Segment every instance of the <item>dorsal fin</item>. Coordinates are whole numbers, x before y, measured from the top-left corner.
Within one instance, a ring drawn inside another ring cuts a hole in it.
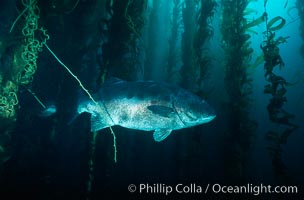
[[[125,82],[127,82],[119,78],[115,77],[111,77],[107,79],[106,79],[104,83],[102,84],[112,84],[110,85],[114,84],[117,84]]]

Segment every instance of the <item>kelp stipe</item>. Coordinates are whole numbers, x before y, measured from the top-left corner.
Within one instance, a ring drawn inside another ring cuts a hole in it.
[[[180,30],[182,26],[181,19],[182,21],[181,14],[182,4],[181,0],[174,0],[173,3],[172,15],[171,24],[171,34],[169,40],[168,62],[167,69],[167,78],[168,82],[172,82],[176,83],[180,77],[179,69],[178,71],[175,66],[178,66],[179,56],[180,58],[180,53],[177,46],[178,46],[178,42],[180,35]]]
[[[143,44],[141,32],[145,23],[144,12],[147,6],[147,0],[126,0],[116,1],[106,0],[106,11],[108,16],[101,21],[103,28],[102,33],[105,38],[105,40],[102,45],[102,49],[103,53],[101,54],[102,60],[100,63],[101,73],[99,79],[104,79],[105,75],[117,77],[126,80],[137,80],[142,78],[143,70],[141,53],[143,49]],[[137,73],[139,70],[142,74]],[[103,81],[97,80],[101,82]]]
[[[206,45],[207,41],[213,36],[213,28],[211,24],[217,5],[217,3],[213,0],[204,0],[198,1],[186,0],[182,5],[182,15],[184,30],[182,34],[182,62],[181,71],[182,77],[181,84],[186,88],[193,92],[198,93],[201,95],[206,95],[203,87],[203,81],[206,81],[207,76],[210,69],[211,60],[208,54],[208,48]]]
[[[250,41],[251,36],[247,33],[248,28],[253,26],[252,22],[247,21],[245,17],[247,5],[251,1],[245,0],[239,0],[235,1],[227,0],[222,0],[223,12],[221,29],[222,37],[222,48],[224,49],[225,57],[225,84],[228,97],[228,101],[224,105],[224,114],[227,121],[227,146],[225,149],[226,158],[225,163],[226,166],[228,179],[238,183],[246,180],[246,173],[245,171],[249,152],[257,124],[249,117],[251,100],[250,96],[252,92],[252,79],[249,75],[249,63],[253,50],[250,46]]]
[[[293,124],[291,121],[295,116],[286,111],[283,107],[285,102],[287,102],[286,91],[287,93],[287,86],[288,84],[284,77],[274,73],[274,68],[279,67],[280,69],[285,66],[280,53],[279,45],[286,42],[288,37],[275,37],[275,31],[283,28],[286,20],[281,17],[276,17],[269,21],[268,20],[268,16],[266,11],[267,1],[268,0],[264,0],[264,18],[266,26],[266,31],[264,32],[265,40],[261,45],[262,50],[264,55],[264,68],[265,72],[264,76],[268,84],[264,88],[264,93],[272,95],[270,101],[267,107],[268,112],[270,121],[276,124],[286,127],[283,131],[279,130],[271,130],[266,133],[266,139],[271,143],[267,148],[271,157],[272,161],[272,165],[275,177],[280,184],[285,184],[291,181],[288,173],[287,168],[282,158],[282,145],[286,144],[289,136],[297,129],[297,125]],[[272,26],[275,22],[280,20],[282,22],[275,26]]]
[[[195,64],[197,67],[197,72],[199,75],[196,81],[199,87],[197,92],[201,96],[207,96],[208,91],[203,86],[208,84],[204,84],[204,82],[208,77],[209,72],[211,68],[212,61],[208,52],[210,50],[207,46],[207,42],[210,40],[214,33],[214,30],[212,26],[212,21],[218,5],[215,0],[201,0],[199,4],[199,11],[196,16],[196,25],[197,23],[196,31],[194,37],[193,43],[195,58]]]

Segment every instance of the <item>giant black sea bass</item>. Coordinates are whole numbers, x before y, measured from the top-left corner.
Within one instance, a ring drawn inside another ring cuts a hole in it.
[[[86,112],[91,113],[91,131],[97,131],[110,126],[119,125],[125,128],[148,131],[154,131],[153,137],[155,141],[159,142],[163,140],[174,130],[190,127],[209,122],[216,117],[215,111],[202,99],[192,93],[177,86],[164,83],[159,83],[151,81],[145,81],[129,82],[114,78],[108,79],[94,96],[98,103],[98,105],[88,99],[80,101],[77,110],[79,114]]]

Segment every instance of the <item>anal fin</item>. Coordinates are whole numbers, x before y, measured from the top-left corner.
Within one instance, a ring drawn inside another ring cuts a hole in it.
[[[164,129],[158,129],[157,131],[156,129],[153,135],[153,137],[156,142],[160,142],[162,141],[169,136],[172,130]]]
[[[92,132],[96,131],[109,127],[110,125],[106,119],[99,114],[92,114],[91,117],[91,130]]]

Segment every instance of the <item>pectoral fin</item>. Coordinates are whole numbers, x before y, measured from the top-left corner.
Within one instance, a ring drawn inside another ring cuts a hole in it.
[[[174,111],[173,108],[165,106],[153,105],[147,107],[151,112],[152,110],[153,114],[160,115],[160,116],[169,118],[173,113],[174,115]]]
[[[100,130],[106,128],[110,126],[110,124],[108,124],[107,120],[100,115],[98,114],[92,114],[91,117],[91,130],[92,132]]]
[[[160,142],[170,135],[170,134],[172,130],[162,129],[158,129],[160,130],[155,130],[154,135],[153,133],[153,137],[156,142]]]

